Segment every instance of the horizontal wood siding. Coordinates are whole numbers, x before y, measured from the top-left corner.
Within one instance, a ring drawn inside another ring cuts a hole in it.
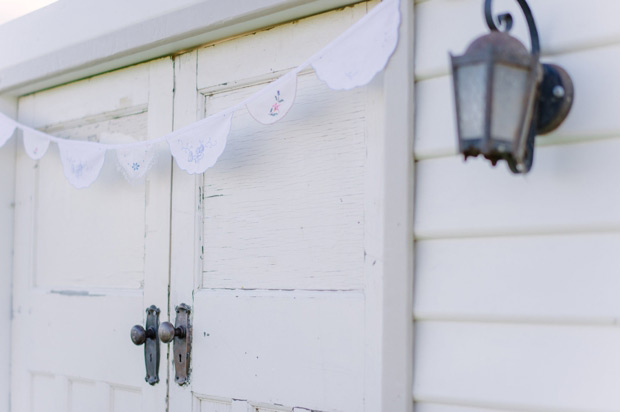
[[[504,163],[494,168],[480,158],[464,162],[457,152],[452,81],[449,71],[449,53],[461,54],[474,38],[486,32],[482,0],[428,0],[416,2],[416,126],[415,133],[416,187],[415,221],[416,257],[414,397],[417,412],[537,411],[611,411],[620,409],[620,329],[620,184],[620,116],[615,112],[620,105],[620,27],[611,20],[620,10],[620,1],[598,0],[585,3],[556,0],[529,0],[540,34],[543,61],[561,64],[570,74],[575,85],[575,103],[567,120],[553,134],[538,138],[533,170],[526,176],[511,175]],[[511,11],[515,20],[514,34],[529,45],[525,22],[515,1],[498,0],[493,3],[495,12]]]

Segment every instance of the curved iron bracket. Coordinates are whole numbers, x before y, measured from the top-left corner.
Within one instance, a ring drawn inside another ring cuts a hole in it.
[[[528,24],[531,42],[531,54],[538,56],[540,53],[540,43],[537,29],[530,7],[524,0],[516,0],[521,8]],[[491,6],[492,0],[485,0],[484,11],[487,25],[491,31],[500,31],[494,20]],[[503,31],[507,32],[511,30],[513,23],[513,19],[511,13],[504,13],[498,15],[497,19],[500,25],[503,29]]]

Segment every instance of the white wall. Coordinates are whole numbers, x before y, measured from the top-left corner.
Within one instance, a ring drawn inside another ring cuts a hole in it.
[[[9,410],[10,371],[11,315],[11,303],[13,248],[14,183],[15,163],[15,139],[11,139],[0,151],[0,276],[0,331],[0,381],[0,410]],[[1,98],[0,103],[0,111],[14,117],[17,110],[17,103],[15,99]]]
[[[359,0],[241,0],[231,1],[209,0],[154,1],[140,0],[128,2],[120,0],[101,1],[91,0],[62,0],[0,27],[0,53],[3,57],[0,67],[0,93],[15,95],[29,93],[86,77],[168,55],[206,43],[351,4]]]
[[[543,60],[563,65],[573,79],[576,92],[572,112],[560,128],[547,137],[538,137],[533,170],[526,176],[511,175],[504,163],[494,168],[480,158],[464,162],[457,153],[448,51],[461,55],[470,41],[487,31],[482,12],[483,0],[429,0],[416,3],[416,206],[415,215],[416,253],[416,282],[414,310],[416,325],[414,396],[418,412],[520,410],[588,411],[620,410],[620,329],[617,325],[620,314],[620,144],[620,82],[616,79],[620,68],[620,29],[613,19],[620,10],[620,3],[614,0],[596,0],[585,3],[560,0],[529,0],[540,32]],[[525,23],[515,1],[495,1],[495,11],[511,10],[515,19],[515,33],[527,43]]]

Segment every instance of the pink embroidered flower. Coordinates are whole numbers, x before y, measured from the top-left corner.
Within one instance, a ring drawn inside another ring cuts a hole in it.
[[[274,97],[276,101],[272,106],[269,112],[269,115],[274,116],[275,116],[279,115],[280,105],[280,103],[284,102],[284,98],[283,100],[280,95],[280,91],[278,90],[276,95]]]

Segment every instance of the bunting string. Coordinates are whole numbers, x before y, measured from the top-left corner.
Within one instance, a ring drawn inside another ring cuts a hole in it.
[[[246,109],[257,122],[268,125],[282,120],[293,105],[297,91],[297,77],[300,72],[311,66],[320,80],[333,90],[347,90],[368,84],[387,64],[397,45],[400,20],[400,0],[384,0],[339,36],[304,62],[241,102],[222,111],[155,139],[125,144],[106,144],[97,142],[77,141],[56,137],[20,123],[0,113],[0,148],[20,130],[25,151],[31,159],[36,160],[43,158],[51,142],[58,145],[64,175],[75,188],[85,188],[96,180],[103,165],[107,151],[115,151],[119,168],[126,179],[131,182],[142,180],[154,162],[157,144],[166,142],[179,168],[191,174],[201,174],[214,165],[225,148],[234,112]]]

